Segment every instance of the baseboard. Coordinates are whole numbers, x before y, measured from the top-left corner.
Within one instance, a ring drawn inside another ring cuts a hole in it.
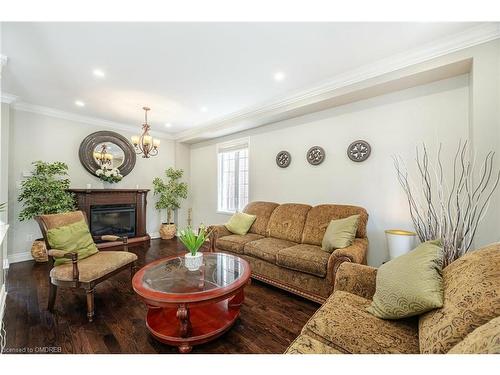
[[[5,284],[3,284],[0,290],[0,322],[2,322],[5,310],[6,298],[7,293],[5,289]]]
[[[26,252],[10,254],[8,256],[8,260],[9,264],[11,264],[25,261],[32,260],[33,260],[33,258],[30,251]]]
[[[156,239],[160,238],[160,233],[158,232],[154,232],[150,233],[151,240],[152,239]]]

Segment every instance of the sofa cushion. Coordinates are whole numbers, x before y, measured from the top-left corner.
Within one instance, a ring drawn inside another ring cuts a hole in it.
[[[243,254],[243,249],[245,244],[252,241],[258,240],[263,238],[263,236],[256,234],[250,233],[245,234],[247,235],[235,235],[235,234],[218,238],[216,243],[216,247],[221,250],[228,251],[240,254]]]
[[[452,348],[448,353],[451,354],[500,354],[500,317],[498,317],[477,328],[464,339]]]
[[[368,215],[365,209],[361,207],[346,205],[339,205],[325,204],[313,207],[308,211],[306,221],[304,225],[303,233],[301,242],[304,243],[321,246],[324,235],[328,226],[332,220],[341,219],[354,215],[359,215],[358,225],[356,235],[357,238],[366,238],[366,224],[368,219]]]
[[[89,282],[95,280],[112,272],[121,267],[131,263],[137,260],[137,255],[131,252],[119,251],[101,251],[78,262],[79,276],[79,281],[84,282]],[[50,277],[55,280],[64,281],[73,281],[73,264],[63,264],[58,266],[53,267],[50,273]]]
[[[443,270],[443,280],[444,298],[443,307],[429,312],[420,317],[419,328],[420,349],[422,353],[446,353],[475,329],[500,315],[500,242],[472,252],[456,260]]]
[[[231,217],[225,226],[228,230],[234,234],[241,235],[246,235],[252,225],[256,219],[256,216],[248,214],[241,212],[235,212]]]
[[[274,264],[276,261],[276,255],[281,249],[297,245],[297,243],[280,239],[274,238],[269,237],[247,243],[244,247],[244,254],[256,257],[263,260],[270,262]]]
[[[243,212],[256,216],[256,219],[250,228],[249,233],[253,233],[258,234],[262,236],[266,236],[268,223],[272,213],[279,204],[272,202],[266,202],[258,201],[249,203],[243,210]]]
[[[322,277],[325,277],[327,272],[327,267],[330,254],[321,250],[321,248],[317,246],[304,244],[300,244],[295,246],[289,247],[278,251],[276,264],[283,267]]]
[[[312,206],[301,204],[290,204],[283,204],[275,208],[270,218],[268,226],[268,236],[276,238],[300,243],[302,238],[302,233],[307,214],[311,207]]]
[[[300,334],[288,348],[284,354],[341,354],[343,353],[328,345],[305,334]]]
[[[443,253],[441,240],[423,242],[417,248],[382,265],[378,270],[376,278],[376,291],[373,297],[373,301],[368,311],[379,318],[386,319],[398,319],[417,315],[443,306],[443,289],[442,274]]]
[[[304,327],[302,332],[328,344],[341,351],[360,354],[379,353],[419,353],[419,348],[417,324],[414,319],[396,321],[379,319],[366,311],[366,307],[370,305],[370,300],[356,295],[341,291],[335,291],[324,304],[313,316]]]

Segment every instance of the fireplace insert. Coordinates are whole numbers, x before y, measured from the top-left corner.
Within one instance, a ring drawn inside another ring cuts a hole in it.
[[[90,229],[92,236],[113,235],[132,237],[135,237],[136,233],[136,209],[135,205],[91,205],[90,225]]]

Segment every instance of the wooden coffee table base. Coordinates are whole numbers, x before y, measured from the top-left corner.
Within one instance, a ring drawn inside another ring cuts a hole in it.
[[[188,353],[192,350],[192,346],[204,343],[212,340],[218,337],[227,331],[235,322],[239,315],[241,303],[243,302],[243,291],[242,291],[231,299],[209,304],[188,306],[190,304],[181,304],[177,307],[167,307],[159,308],[149,307],[146,320],[146,325],[154,337],[161,342],[178,347],[180,353]]]

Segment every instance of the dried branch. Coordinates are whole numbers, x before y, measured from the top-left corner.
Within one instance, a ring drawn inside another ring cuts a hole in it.
[[[479,172],[477,185],[473,183],[476,159],[470,160],[470,149],[468,143],[460,141],[453,160],[451,189],[448,187],[441,158],[442,148],[440,143],[435,163],[436,167],[429,161],[429,154],[424,143],[420,154],[417,146],[416,157],[419,183],[415,184],[411,181],[406,167],[400,157],[393,158],[398,180],[406,195],[411,217],[418,237],[422,242],[437,239],[441,239],[443,243],[445,265],[464,255],[471,247],[479,226],[485,216],[493,195],[500,183],[500,171],[493,173],[495,152],[488,152]]]

